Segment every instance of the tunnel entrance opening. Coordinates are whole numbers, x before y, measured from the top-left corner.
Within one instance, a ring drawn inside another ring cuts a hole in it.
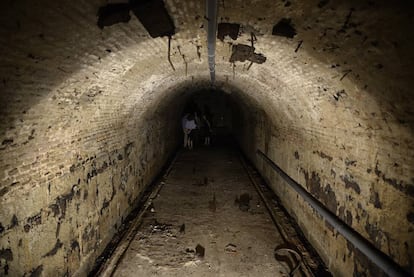
[[[240,131],[243,127],[246,119],[244,115],[245,112],[250,112],[255,113],[256,111],[247,110],[251,108],[249,105],[242,105],[242,102],[236,92],[218,89],[205,89],[192,92],[187,98],[182,107],[179,109],[181,113],[181,118],[189,114],[196,114],[197,124],[203,126],[203,117],[206,116],[211,127],[211,146],[238,145],[239,143],[236,136],[240,136]],[[203,146],[203,132],[201,127],[196,130],[196,136],[195,147]]]
[[[207,90],[194,91],[184,105],[181,114],[181,118],[188,114],[196,114],[197,125],[203,125],[203,117],[206,117],[211,127],[211,145],[217,146],[220,145],[229,145],[235,143],[235,135],[234,130],[235,126],[234,122],[240,120],[238,116],[235,112],[237,104],[231,94],[227,93],[222,90]],[[203,131],[199,127],[196,131],[195,146],[203,146]]]
[[[325,266],[315,251],[305,239],[299,228],[281,205],[277,197],[242,154],[236,142],[237,135],[244,123],[245,113],[256,113],[256,110],[245,110],[251,107],[240,99],[238,94],[217,90],[205,89],[185,94],[176,111],[181,117],[188,113],[196,113],[200,116],[209,112],[213,133],[211,146],[205,148],[200,137],[191,151],[180,147],[172,164],[153,185],[148,188],[135,209],[126,222],[123,233],[116,235],[107,250],[96,262],[96,267],[88,276],[134,276],[138,271],[140,275],[146,276],[155,272],[167,276],[185,276],[221,273],[238,275],[246,273],[261,276],[271,276],[278,272],[283,275],[299,270],[318,276],[329,276]],[[294,246],[285,239],[286,235],[296,238]],[[266,202],[271,202],[274,210],[270,211]],[[164,101],[165,106],[170,102]]]

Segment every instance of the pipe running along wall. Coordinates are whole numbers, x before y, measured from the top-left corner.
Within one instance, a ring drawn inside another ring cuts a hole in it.
[[[207,32],[207,41],[208,63],[209,67],[211,82],[214,83],[215,81],[215,60],[216,44],[217,22],[218,0],[206,0],[206,8]]]
[[[377,249],[357,232],[348,226],[331,212],[322,204],[317,200],[301,186],[281,169],[261,151],[257,149],[257,154],[267,162],[295,191],[309,203],[311,207],[315,209],[322,217],[350,242],[365,255],[369,258],[371,262],[375,264],[390,276],[407,276],[409,273],[405,271],[389,257]]]

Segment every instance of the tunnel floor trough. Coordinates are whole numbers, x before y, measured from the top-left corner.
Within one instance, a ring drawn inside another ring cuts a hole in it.
[[[297,261],[287,253],[280,253],[279,259],[275,259],[275,248],[286,243],[274,223],[270,214],[252,183],[240,159],[239,153],[235,149],[222,147],[207,147],[181,151],[173,164],[168,176],[163,182],[163,186],[143,216],[138,230],[122,257],[117,263],[116,268],[108,268],[115,277],[127,276],[289,276]],[[305,276],[302,272],[298,271],[293,276]],[[284,262],[283,255],[287,255]]]

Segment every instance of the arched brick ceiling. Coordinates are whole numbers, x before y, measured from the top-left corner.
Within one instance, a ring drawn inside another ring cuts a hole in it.
[[[292,144],[306,140],[309,148],[304,155],[310,157],[322,149],[329,154],[334,152],[338,177],[347,178],[348,171],[362,186],[360,193],[367,199],[363,206],[370,210],[370,185],[373,179],[394,180],[391,196],[383,201],[384,212],[401,210],[407,213],[411,208],[410,198],[401,199],[401,194],[412,196],[414,154],[412,146],[414,114],[412,108],[414,103],[413,82],[413,8],[409,1],[399,1],[399,5],[389,1],[224,1],[219,1],[219,22],[239,23],[241,27],[237,41],[227,37],[223,41],[217,40],[216,67],[217,81],[214,87],[235,95],[251,107],[264,112],[270,119],[275,132]],[[128,23],[120,23],[100,29],[97,25],[97,11],[108,1],[8,1],[8,8],[1,11],[0,22],[0,69],[2,92],[0,96],[2,164],[0,175],[3,189],[19,180],[20,187],[33,186],[46,180],[45,173],[62,170],[69,171],[69,166],[62,169],[57,168],[60,162],[68,166],[76,160],[77,150],[86,155],[119,148],[136,135],[147,112],[163,105],[181,105],[187,93],[210,86],[206,52],[206,35],[204,27],[204,1],[165,1],[166,7],[176,27],[176,33],[171,40],[171,58],[175,71],[167,60],[168,37],[152,38],[133,14]],[[251,32],[258,39],[254,42],[255,52],[265,55],[265,63],[249,65],[250,61],[230,63],[232,45],[241,44],[251,45]],[[272,28],[283,18],[289,18],[297,33],[293,39],[272,35]],[[304,182],[304,178],[299,170],[281,161],[281,166],[297,180]],[[31,166],[30,173],[20,172],[16,175],[10,171],[23,160]],[[405,222],[409,215],[396,219],[398,224],[384,226],[389,232],[400,231],[396,226]],[[347,194],[338,189],[337,196],[339,202],[347,203]],[[358,168],[349,168],[345,161],[358,160]],[[399,262],[407,264],[406,255],[400,251]],[[62,151],[62,146],[73,144],[72,150]],[[369,232],[359,225],[354,227],[362,233]],[[309,171],[313,165],[309,163],[301,165]],[[404,239],[410,238],[409,232],[404,232]],[[388,191],[381,190],[380,196]]]
[[[241,92],[254,99],[269,113],[277,111],[279,124],[294,125],[300,130],[334,128],[336,133],[369,133],[382,140],[392,136],[390,132],[397,132],[402,144],[411,142],[413,113],[409,112],[413,99],[410,87],[412,71],[408,69],[412,60],[412,32],[407,32],[412,24],[408,17],[412,12],[403,5],[398,8],[386,2],[358,1],[343,3],[320,3],[316,1],[257,1],[247,3],[243,1],[220,1],[219,22],[239,23],[241,27],[240,36],[234,41],[228,37],[217,43],[217,87],[238,87]],[[204,28],[204,1],[166,1],[166,6],[177,28],[171,43],[171,58],[175,71],[167,61],[168,38],[164,37],[152,39],[134,15],[130,21],[99,29],[96,23],[98,7],[106,5],[106,1],[39,1],[30,4],[25,1],[10,2],[10,12],[2,17],[2,52],[8,54],[2,56],[3,90],[2,109],[8,120],[2,122],[5,131],[13,123],[20,125],[19,118],[26,118],[24,125],[31,125],[33,106],[40,105],[38,111],[65,110],[65,116],[52,118],[52,126],[66,126],[86,122],[91,118],[105,118],[105,110],[87,109],[91,99],[121,114],[146,108],[144,99],[154,99],[162,95],[160,88],[171,89],[183,83],[202,81],[208,82],[208,70],[206,60],[206,36]],[[232,44],[249,44],[252,31],[258,40],[254,42],[255,51],[264,55],[267,60],[262,64],[254,64],[248,69],[250,61],[229,63]],[[298,34],[292,39],[272,35],[272,27],[283,18],[289,18]]]

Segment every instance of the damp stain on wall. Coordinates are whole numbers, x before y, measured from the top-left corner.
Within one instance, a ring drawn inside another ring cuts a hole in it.
[[[310,177],[308,172],[302,168],[301,170],[303,173],[305,178],[306,186],[311,194],[322,202],[331,212],[335,214],[337,210],[338,202],[336,198],[336,195],[330,184],[323,186],[321,183],[321,179],[318,173],[314,172],[311,172]]]
[[[229,61],[233,63],[237,61],[243,62],[247,60],[256,63],[261,64],[265,62],[266,58],[263,54],[259,53],[255,53],[255,48],[252,46],[242,44],[232,45],[232,54]]]
[[[414,184],[408,184],[401,180],[400,181],[395,178],[391,178],[386,176],[379,168],[379,162],[377,161],[374,171],[375,175],[380,178],[386,183],[390,185],[396,189],[406,194],[407,196],[414,197]]]
[[[340,176],[341,180],[345,183],[345,188],[350,188],[356,192],[358,194],[362,193],[361,192],[361,190],[359,184],[353,179],[352,175],[343,175],[345,176]]]
[[[239,36],[240,24],[234,23],[228,23],[224,22],[218,24],[217,36],[218,40],[219,38],[222,42],[226,36],[228,36],[233,40],[237,40],[238,36]]]

